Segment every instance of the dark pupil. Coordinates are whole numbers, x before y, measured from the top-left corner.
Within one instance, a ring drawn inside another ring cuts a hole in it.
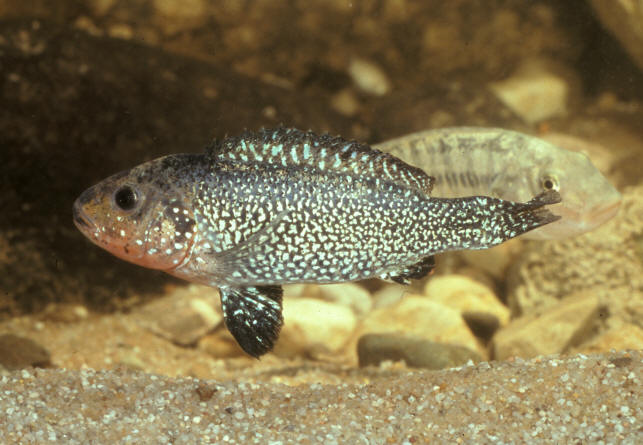
[[[548,179],[544,181],[544,187],[547,189],[552,189],[554,186],[552,181]]]
[[[131,210],[136,204],[137,198],[135,192],[129,187],[123,187],[116,192],[115,197],[115,201],[119,208],[123,210]]]

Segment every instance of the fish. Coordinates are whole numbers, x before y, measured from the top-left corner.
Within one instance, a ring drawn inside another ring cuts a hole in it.
[[[539,194],[523,204],[482,196],[451,199],[430,197],[434,179],[395,157],[355,141],[288,128],[277,128],[245,133],[211,143],[202,154],[171,154],[113,175],[83,192],[73,204],[74,225],[92,242],[120,258],[145,267],[161,270],[179,278],[219,288],[225,325],[245,352],[257,358],[273,348],[282,324],[282,285],[293,283],[336,283],[376,277],[405,284],[428,274],[434,266],[434,255],[443,251],[487,248],[559,219],[545,207],[561,200],[554,190]]]
[[[517,202],[524,202],[539,193],[549,190],[554,190],[561,194],[561,203],[553,207],[560,220],[524,234],[521,238],[543,240],[567,239],[596,229],[616,215],[622,199],[621,195],[599,171],[585,154],[561,148],[542,139],[518,132],[499,128],[465,127],[451,127],[413,133],[373,145],[377,149],[391,154],[414,166],[422,169],[435,179],[433,197],[458,197],[476,195],[484,195]]]

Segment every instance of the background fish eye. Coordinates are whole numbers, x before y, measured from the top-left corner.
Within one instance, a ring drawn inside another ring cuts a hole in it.
[[[118,208],[122,210],[127,211],[134,209],[138,203],[139,199],[137,192],[131,187],[126,185],[121,187],[116,190],[113,196],[114,202]]]
[[[544,175],[541,180],[541,184],[544,190],[550,190],[559,191],[559,184],[558,180],[555,176],[549,175]]]

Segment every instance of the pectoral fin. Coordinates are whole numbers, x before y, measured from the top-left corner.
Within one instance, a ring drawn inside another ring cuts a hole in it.
[[[401,269],[389,272],[386,273],[380,276],[381,279],[394,282],[405,285],[409,284],[411,279],[419,279],[424,277],[432,271],[435,267],[435,261],[434,256],[427,256],[419,262],[410,266],[406,266]]]
[[[242,288],[230,288],[224,287],[220,288],[222,309],[226,326],[244,351],[255,358],[259,357],[272,349],[279,335],[280,329],[283,323],[281,302],[283,292],[281,286],[255,286]]]

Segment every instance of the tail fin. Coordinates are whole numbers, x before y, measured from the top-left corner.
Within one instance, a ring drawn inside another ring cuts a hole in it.
[[[561,202],[560,193],[553,191],[547,191],[538,195],[526,203],[519,203],[499,200],[494,207],[491,215],[487,215],[479,245],[468,247],[472,249],[482,249],[493,246],[532,230],[558,220],[560,216],[555,215],[543,206]]]

